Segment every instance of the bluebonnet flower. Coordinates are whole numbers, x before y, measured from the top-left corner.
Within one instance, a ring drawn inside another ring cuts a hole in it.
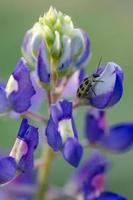
[[[85,118],[85,135],[89,143],[93,145],[97,145],[102,148],[105,148],[113,152],[122,152],[127,150],[132,147],[133,143],[133,123],[129,122],[119,123],[114,125],[110,127],[108,127],[106,120],[105,112],[96,109],[92,109],[88,111]]]
[[[39,22],[35,23],[33,27],[29,30],[27,32],[24,38],[22,46],[22,53],[28,64],[34,67],[36,67],[38,76],[41,83],[46,84],[50,83],[50,78],[51,70],[57,71],[59,75],[71,73],[74,70],[78,68],[83,65],[88,58],[90,54],[90,41],[86,33],[82,30],[74,27],[73,23],[70,17],[61,13],[57,11],[51,7],[47,13],[42,17],[39,18]],[[56,65],[55,69],[51,69],[50,65],[52,60],[56,61]]]
[[[32,97],[35,93],[35,91],[32,85],[32,83],[30,77],[30,72],[28,68],[27,67],[25,60],[22,58],[21,58],[14,70],[8,81],[6,86],[4,85],[0,85],[0,112],[6,112],[12,110],[13,110],[18,113],[21,113],[27,110],[31,105],[31,99]]]
[[[61,151],[65,160],[75,167],[77,167],[80,161],[83,152],[82,147],[79,142],[76,128],[72,114],[72,103],[67,101],[68,100],[61,100],[56,103],[51,105],[50,116],[46,129],[46,134],[48,143],[52,148],[55,151]]]
[[[120,66],[115,63],[111,62],[108,62],[108,63],[104,65],[100,65],[92,75],[93,77],[94,75],[95,79],[91,84],[92,85],[86,95],[85,93],[82,98],[84,99],[86,103],[92,106],[97,108],[102,109],[109,107],[115,104],[119,101],[122,96],[123,90],[123,72]]]
[[[79,200],[81,195],[82,198],[80,199],[88,200],[126,200],[126,198],[112,192],[104,191],[106,180],[106,173],[109,167],[109,163],[108,161],[101,153],[97,152],[98,153],[93,153],[89,159],[85,161],[82,165],[75,173],[71,178],[68,183],[65,187],[65,190],[78,197],[79,195]]]
[[[35,93],[31,98],[30,102],[30,106],[26,111],[27,115],[29,113],[37,113],[39,110],[44,100],[46,100],[46,94],[45,90],[41,87],[39,86],[41,85],[37,84],[37,76],[35,71],[33,71],[30,73],[30,77],[32,84],[32,85],[35,91]],[[21,113],[15,112],[14,110],[10,110],[12,111],[8,112],[8,116],[12,118],[13,119],[19,119],[17,118],[21,117]]]
[[[17,138],[11,151],[9,155],[10,156],[1,157],[0,160],[0,184],[2,184],[6,183],[10,181],[17,176],[17,174],[24,172],[30,171],[33,167],[33,154],[38,144],[38,129],[33,126],[29,125],[27,119],[23,119],[18,133]]]

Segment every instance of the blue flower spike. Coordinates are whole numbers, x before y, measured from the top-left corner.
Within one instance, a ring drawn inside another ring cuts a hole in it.
[[[22,58],[21,58],[9,79],[6,86],[5,87],[1,86],[0,89],[0,112],[6,112],[10,110],[12,110],[18,113],[21,113],[26,111],[31,105],[31,99],[35,92],[34,88],[33,88],[30,76],[30,72],[28,68],[27,67],[25,60]]]
[[[51,111],[50,116],[46,129],[46,134],[48,143],[52,148],[55,151],[61,151],[63,156],[65,160],[73,166],[76,167],[78,166],[83,153],[83,149],[78,140],[78,136],[76,128],[72,114],[72,103],[66,100],[60,100],[60,101],[56,103],[51,105]]]
[[[9,156],[0,158],[0,184],[4,184],[8,182],[13,180],[17,175],[18,174],[25,172],[27,172],[33,169],[33,154],[38,144],[38,129],[28,124],[28,123],[27,119],[23,119],[17,136],[16,140],[10,153]]]

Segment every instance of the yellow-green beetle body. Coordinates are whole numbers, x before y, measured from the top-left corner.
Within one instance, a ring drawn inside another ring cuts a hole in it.
[[[95,93],[93,89],[94,86],[97,81],[96,78],[100,76],[98,74],[94,74],[90,76],[85,78],[82,82],[77,91],[77,97],[80,98],[87,98],[88,99],[91,91],[92,92],[93,92],[95,96]]]

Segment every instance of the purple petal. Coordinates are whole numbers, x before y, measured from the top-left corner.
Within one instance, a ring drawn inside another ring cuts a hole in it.
[[[93,177],[94,178],[96,175],[105,173],[107,169],[108,165],[108,161],[107,161],[106,157],[105,157],[101,154],[98,152],[94,153],[81,165],[81,166],[76,172],[72,178],[72,181],[74,181],[76,185],[77,182],[78,191],[80,189],[81,189],[83,182],[87,180],[89,181],[90,179],[90,185]]]
[[[38,134],[38,129],[30,125],[29,126],[27,130],[23,139],[27,144],[28,145],[28,149],[27,153],[23,155],[19,162],[19,169],[22,171],[26,171],[24,172],[31,170],[33,167],[33,157],[34,151],[37,147],[39,141]]]
[[[29,109],[29,111],[37,112],[39,109],[42,103],[46,98],[46,94],[44,89],[40,87],[39,86],[37,82],[37,75],[34,71],[31,75],[31,78],[32,84],[34,88],[36,93],[34,93],[36,94],[32,96],[31,101],[31,105]]]
[[[117,194],[110,192],[104,192],[100,195],[101,196],[95,199],[96,200],[126,200],[128,199]]]
[[[17,91],[13,91],[9,96],[9,99],[13,108],[15,111],[20,113],[26,111],[31,105],[31,98],[35,93],[35,91],[32,85],[32,83],[30,77],[30,72],[27,66],[26,65],[25,60],[22,58],[21,58],[16,67],[13,73],[13,76],[15,80],[16,80],[18,85],[18,89]]]
[[[61,137],[58,131],[58,127],[54,122],[51,116],[50,117],[48,121],[48,123],[46,129],[46,133],[45,131],[47,138],[48,144],[55,150],[53,151],[58,151],[61,147],[62,146],[62,142]]]
[[[96,195],[101,193],[101,191],[103,191],[105,184],[105,174],[108,168],[109,164],[107,159],[102,154],[97,151],[90,156],[76,171],[67,184],[66,190],[70,190],[71,191],[75,194],[79,193],[83,193],[84,197],[84,199],[95,199]]]
[[[0,113],[6,112],[8,110],[9,106],[8,97],[7,99],[6,93],[4,89],[5,88],[0,87]]]
[[[25,136],[25,132],[26,132],[29,126],[28,124],[28,120],[27,119],[23,119],[20,126],[18,133],[18,136],[17,137],[23,140]]]
[[[88,139],[90,143],[94,143],[98,141],[104,136],[106,127],[105,114],[105,112],[104,111],[100,111],[96,109],[92,109],[90,110],[86,113],[85,120],[85,132],[84,130],[86,138]]]
[[[16,174],[17,166],[15,159],[9,156],[8,157],[4,157],[0,159],[0,184],[3,184],[10,181],[14,178]]]
[[[82,52],[78,59],[77,59],[75,64],[77,68],[78,67],[81,66],[88,58],[90,54],[90,41],[88,36],[86,32],[82,30],[81,31],[81,35],[82,33],[84,47]]]
[[[50,66],[48,58],[48,51],[45,43],[43,42],[42,42],[39,49],[37,61],[37,73],[40,81],[46,84],[49,84],[50,82]]]
[[[33,152],[33,148],[31,152],[31,150],[29,151],[28,152],[28,153],[21,158],[18,164],[18,169],[22,172],[27,172],[31,170],[32,168],[33,170],[34,163]]]
[[[33,184],[32,185],[37,183],[37,171],[35,170],[30,170],[30,171],[23,173],[16,177],[12,183],[13,184],[31,184],[29,185]]]
[[[84,70],[83,68],[81,69],[74,72],[74,73],[70,78],[64,90],[63,89],[62,97],[66,98],[70,98],[71,96],[71,98],[76,97],[77,90],[81,82],[83,81],[84,77]]]
[[[118,76],[120,75],[117,75],[115,85],[113,92],[112,97],[109,102],[108,107],[109,107],[115,104],[121,99],[123,92],[123,85],[120,77]]]
[[[70,138],[69,137],[64,145],[63,150],[63,156],[66,161],[69,162],[72,166],[77,167],[78,167],[80,161],[82,157],[83,151],[82,147],[79,143],[77,139]]]
[[[116,64],[112,62],[108,62],[105,66],[100,67],[96,72],[97,73],[99,73],[99,76],[96,80],[101,82],[96,82],[93,87],[93,91],[91,91],[91,93],[90,104],[95,107],[98,108],[102,109],[113,105],[117,103],[120,99],[122,95],[123,91],[123,73],[121,68]]]
[[[22,173],[13,180],[10,185],[13,189],[14,186],[14,188],[18,186],[19,187],[21,187],[23,185],[27,185],[27,187],[32,187],[30,188],[34,187],[33,188],[37,187],[37,171],[35,170],[30,170],[30,171],[23,173]],[[13,196],[12,198],[10,197],[12,200],[32,200],[34,199],[34,195],[33,192],[31,193],[27,191],[16,190],[11,192]]]
[[[115,152],[120,152],[125,151],[132,147],[133,143],[133,123],[124,123],[122,124],[118,124],[110,128],[109,133],[101,140],[101,144],[106,148]]]
[[[73,116],[71,119],[72,124],[72,128],[74,137],[78,139],[78,133],[75,122],[74,121]]]
[[[51,114],[53,119],[55,123],[57,123],[61,120],[64,119],[68,119],[72,117],[72,102],[70,102],[66,100],[61,100],[55,104],[52,104],[51,109]]]
[[[35,126],[28,125],[28,127],[26,131],[25,132],[24,134],[23,132],[23,137],[22,138],[29,146],[29,148],[31,148],[35,149],[37,147],[38,143],[38,128],[33,127]],[[21,135],[22,137],[22,132]],[[25,124],[24,126],[26,126]],[[23,121],[22,122],[23,124]],[[23,129],[23,126],[22,127]],[[19,135],[20,137],[20,134]]]

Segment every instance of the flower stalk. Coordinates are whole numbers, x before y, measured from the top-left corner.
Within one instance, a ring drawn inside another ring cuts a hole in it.
[[[42,151],[42,155],[44,159],[44,160],[43,164],[40,166],[38,174],[38,183],[39,181],[38,185],[37,200],[43,200],[45,199],[45,195],[47,188],[48,179],[50,170],[54,156],[54,153],[52,149],[47,145],[46,144],[46,148],[45,146],[43,153]]]
[[[54,158],[54,151],[50,148],[48,144],[46,144],[45,144],[43,149],[42,147],[42,157],[44,161],[42,165],[40,165],[38,173],[38,185],[37,200],[43,200],[45,199],[45,195],[47,190],[48,179],[52,163],[52,162]],[[56,101],[56,96],[54,96],[54,93],[56,85],[57,77],[58,77],[57,74],[56,67],[57,69],[56,63],[57,65],[57,60],[55,63],[53,59],[51,59],[51,75],[52,91],[49,93],[47,93],[49,105],[48,109],[50,109],[50,105]]]

